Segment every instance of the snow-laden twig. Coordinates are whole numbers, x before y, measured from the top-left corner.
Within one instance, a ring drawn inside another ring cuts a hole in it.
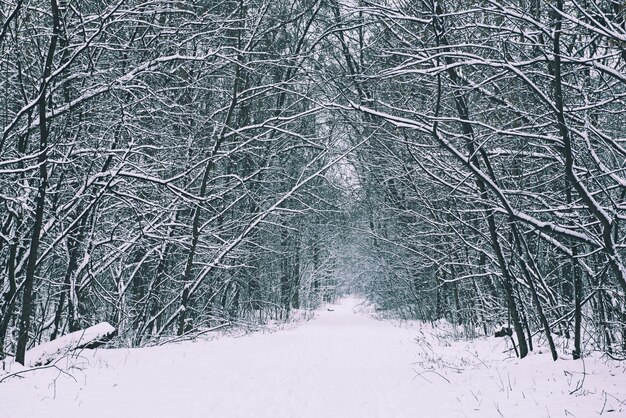
[[[204,334],[221,329],[227,327],[231,325],[230,323],[224,323],[208,329],[206,329],[194,334],[194,330],[192,330],[179,336],[174,337],[170,339],[163,341],[157,344],[157,346],[161,346],[166,344],[184,340],[189,339],[194,339]]]
[[[0,378],[0,384],[12,377],[18,377],[23,378],[22,374],[33,372],[46,369],[53,368],[57,369],[60,373],[64,374],[70,377],[76,381],[75,377],[69,373],[58,366],[57,365],[61,360],[67,358],[71,350],[68,350],[65,355],[56,359],[52,362],[45,365],[28,368],[22,369],[12,373],[10,373]]]

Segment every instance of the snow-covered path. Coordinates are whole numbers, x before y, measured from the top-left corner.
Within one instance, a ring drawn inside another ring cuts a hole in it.
[[[445,359],[415,340],[420,330],[398,326],[355,312],[356,299],[346,299],[341,303],[318,313],[314,319],[291,329],[268,334],[255,334],[239,338],[227,337],[217,340],[132,350],[104,350],[87,354],[89,365],[83,370],[69,370],[73,378],[53,370],[38,372],[37,376],[0,384],[0,418],[75,417],[270,417],[274,418],[319,417],[476,417],[525,416],[564,416],[576,410],[586,415],[601,410],[602,404],[599,392],[593,400],[582,398],[579,407],[569,394],[568,383],[537,372],[526,380],[485,364],[482,359],[465,364],[467,373],[448,363]],[[433,366],[445,368],[431,371],[423,362],[434,362]],[[508,364],[514,370],[517,360]],[[569,367],[573,367],[573,362],[562,362]],[[490,382],[500,375],[500,382]]]
[[[414,381],[415,373],[411,370],[413,333],[353,312],[357,300],[346,300],[329,310],[320,311],[315,319],[288,330],[209,342],[190,343],[138,350],[115,350],[118,358],[111,359],[111,352],[106,352],[103,357],[112,363],[109,369],[103,360],[100,368],[87,374],[87,384],[76,393],[76,384],[68,388],[67,378],[62,376],[57,386],[57,400],[31,401],[26,410],[21,406],[9,413],[9,417],[61,416],[65,417],[82,416],[133,417],[153,416],[151,411],[162,417],[384,417],[400,416],[399,409],[423,407],[425,400],[420,394],[421,382]]]

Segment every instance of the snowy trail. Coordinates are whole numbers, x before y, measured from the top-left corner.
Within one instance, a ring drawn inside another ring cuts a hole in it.
[[[602,406],[600,398],[580,403],[579,410],[570,400],[567,384],[547,375],[533,374],[526,383],[514,376],[506,385],[492,382],[507,372],[488,367],[472,371],[475,364],[467,364],[469,373],[464,373],[452,366],[417,376],[425,359],[445,363],[443,359],[415,341],[418,331],[355,313],[356,299],[347,299],[332,307],[334,311],[320,311],[315,318],[292,329],[269,334],[255,334],[239,338],[227,337],[218,340],[131,350],[102,350],[88,355],[89,366],[84,370],[69,370],[76,380],[53,370],[43,371],[33,378],[12,381],[0,385],[0,418],[75,417],[258,417],[286,418],[307,417],[495,417],[528,416],[528,412],[535,412],[534,416],[566,416],[564,405],[586,416],[596,415]],[[548,384],[546,393],[536,388],[544,377]],[[550,384],[566,386],[557,389]]]
[[[353,313],[353,307],[360,301],[349,299],[331,308],[335,311],[320,311],[314,319],[293,329],[266,334],[137,350],[113,350],[117,353],[101,352],[103,360],[97,372],[89,371],[86,385],[76,393],[76,384],[67,389],[67,377],[57,384],[57,400],[31,401],[27,408],[20,407],[8,413],[9,418],[67,416],[80,416],[137,417],[149,416],[180,417],[389,417],[404,415],[393,413],[396,408],[419,407],[424,401],[410,366],[413,359],[410,348],[414,333],[371,318]],[[106,360],[111,363],[112,369],[106,367]]]

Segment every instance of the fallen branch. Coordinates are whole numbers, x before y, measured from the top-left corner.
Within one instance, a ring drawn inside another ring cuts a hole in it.
[[[106,322],[102,322],[94,326],[65,335],[55,340],[41,344],[27,351],[25,357],[25,366],[40,366],[50,364],[56,359],[76,350],[88,348],[95,348],[103,344],[114,336],[116,332],[115,328]]]
[[[183,339],[189,337],[192,339],[196,338],[204,334],[223,328],[232,325],[229,323],[224,323],[208,329],[202,331],[192,336],[190,335],[193,334],[193,330],[173,338],[159,343],[158,346],[161,346],[170,343],[182,340]]]

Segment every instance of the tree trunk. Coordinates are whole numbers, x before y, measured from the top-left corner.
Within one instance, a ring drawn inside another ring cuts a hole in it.
[[[23,293],[22,308],[20,319],[18,342],[16,352],[16,359],[18,363],[24,364],[26,348],[28,344],[31,318],[34,278],[37,266],[38,252],[45,208],[46,193],[48,184],[48,169],[47,165],[48,145],[48,132],[46,112],[47,106],[47,97],[46,92],[59,34],[60,26],[58,6],[56,0],[51,0],[51,7],[53,23],[53,29],[40,86],[38,107],[39,115],[39,154],[38,158],[39,170],[39,183],[35,203],[35,219],[32,232]]]

